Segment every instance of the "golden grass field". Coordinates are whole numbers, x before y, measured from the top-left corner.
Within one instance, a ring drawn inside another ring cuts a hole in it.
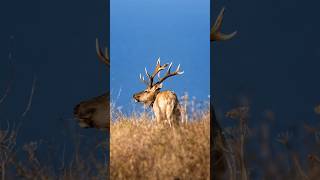
[[[129,117],[121,116],[115,121],[111,123],[110,156],[110,175],[111,179],[209,179],[210,175],[210,116],[209,112],[205,112],[187,123],[175,128],[171,128],[165,124],[156,124],[150,115],[144,114]]]

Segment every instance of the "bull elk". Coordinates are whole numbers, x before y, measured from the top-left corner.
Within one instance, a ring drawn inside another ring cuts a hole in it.
[[[213,179],[223,179],[223,177],[227,169],[231,170],[230,171],[230,179],[234,179],[235,172],[233,172],[233,168],[230,168],[231,164],[230,159],[225,155],[226,143],[225,139],[222,133],[222,130],[216,118],[214,109],[212,105],[211,106],[211,112],[213,131],[212,129],[213,134],[211,140],[213,140],[212,145],[213,143],[212,150],[212,158],[214,166],[212,167],[213,171]],[[218,41],[223,41],[228,40],[234,37],[235,36],[237,32],[235,31],[229,34],[225,34],[221,32],[221,30],[223,19],[225,9],[223,7],[211,29],[210,36],[210,40],[211,42]],[[226,167],[229,166],[229,168]]]
[[[156,66],[154,72],[150,75],[145,67],[145,72],[148,79],[147,81],[140,73],[140,80],[147,85],[147,88],[143,91],[134,94],[133,97],[136,102],[140,102],[144,104],[144,105],[148,107],[152,107],[156,118],[156,122],[168,122],[171,128],[173,124],[174,125],[178,125],[181,120],[181,110],[179,102],[176,94],[172,91],[160,91],[163,85],[161,84],[168,78],[174,76],[183,74],[183,71],[180,71],[180,63],[177,68],[174,72],[171,72],[172,63],[168,64],[160,65],[160,58],[158,58]],[[160,78],[160,71],[161,71],[167,68],[168,65],[168,68],[164,77]],[[158,75],[158,82],[154,82],[155,75]]]
[[[74,115],[76,118],[80,127],[85,128],[86,128],[109,129],[110,107],[110,103],[109,105],[110,99],[109,92],[107,92],[99,96],[81,102],[74,107]],[[98,59],[106,65],[106,68],[110,68],[110,61],[107,48],[105,49],[105,53],[100,49],[98,39],[96,39],[96,50],[98,57]]]

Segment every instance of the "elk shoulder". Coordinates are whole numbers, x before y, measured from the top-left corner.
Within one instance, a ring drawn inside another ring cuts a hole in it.
[[[173,105],[178,102],[178,99],[176,94],[172,91],[162,91],[161,93],[160,91],[156,97],[155,102],[156,103],[161,107],[161,106],[165,106],[165,105],[173,103]]]

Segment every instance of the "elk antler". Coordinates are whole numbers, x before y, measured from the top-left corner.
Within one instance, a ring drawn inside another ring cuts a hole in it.
[[[110,61],[108,53],[108,49],[106,47],[105,49],[105,53],[103,53],[99,45],[99,41],[97,37],[96,40],[96,50],[99,60],[100,60],[104,63],[109,67],[110,67]]]
[[[211,29],[210,36],[210,41],[219,41],[228,40],[235,36],[237,32],[238,31],[233,31],[235,32],[228,34],[224,34],[220,32],[223,20],[223,16],[224,14],[225,8],[222,8],[222,9],[219,14],[216,20],[214,25]]]
[[[184,73],[184,71],[180,71],[180,63],[177,68],[174,72],[171,73],[170,71],[172,66],[172,62],[171,62],[166,73],[164,77],[160,78],[160,74],[158,74],[159,80],[156,84],[160,84],[166,79],[172,76],[179,75]]]
[[[151,88],[153,86],[153,82],[154,78],[160,71],[165,69],[168,65],[167,63],[163,65],[160,64],[160,58],[158,58],[155,70],[154,71],[151,76],[150,74],[149,74],[146,68],[145,67],[145,72],[149,80],[150,81],[146,81],[142,75],[140,73],[140,80]]]

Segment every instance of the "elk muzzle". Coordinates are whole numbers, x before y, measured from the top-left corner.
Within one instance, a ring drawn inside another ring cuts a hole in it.
[[[151,106],[153,103],[158,92],[159,91],[153,92],[155,91],[140,91],[142,92],[135,93],[133,96],[133,97],[135,100],[135,102],[139,102],[142,103],[147,106]]]
[[[140,102],[139,99],[140,99],[140,95],[139,94],[141,93],[137,93],[133,95],[133,100],[134,98],[135,102]]]

